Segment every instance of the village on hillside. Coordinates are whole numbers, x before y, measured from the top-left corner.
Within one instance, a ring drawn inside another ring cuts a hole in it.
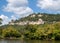
[[[13,25],[25,25],[29,24],[33,25],[37,24],[35,25],[44,24],[44,21],[41,19],[37,20],[39,21],[25,21],[21,22],[23,21],[17,23],[11,22],[8,24]]]
[[[9,25],[25,25],[29,24],[33,25],[37,24],[35,25],[44,24],[44,22],[41,18],[36,21],[22,21],[15,23],[13,22],[15,21],[10,22]],[[38,15],[38,17],[42,17],[44,15],[39,14],[41,15]],[[31,17],[35,17],[37,15],[31,15]]]

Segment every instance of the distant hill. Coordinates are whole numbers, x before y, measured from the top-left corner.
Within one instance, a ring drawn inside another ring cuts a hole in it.
[[[42,19],[44,21],[51,22],[56,21],[60,21],[60,14],[51,14],[43,13],[40,13],[36,14],[32,14],[26,17],[22,18],[20,18],[20,19],[15,21],[16,24],[16,22],[25,21],[37,21],[38,19]]]

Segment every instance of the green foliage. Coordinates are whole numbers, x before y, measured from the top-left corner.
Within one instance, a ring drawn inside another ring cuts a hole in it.
[[[26,39],[27,38],[34,39],[35,37],[34,36],[34,32],[35,34],[37,27],[36,29],[36,25],[27,25],[25,29],[24,35]]]
[[[24,39],[32,39],[45,40],[60,40],[60,15],[58,14],[49,14],[43,13],[40,13],[36,14],[32,14],[26,17],[22,18],[18,19],[20,20],[13,21],[12,19],[12,22],[16,23],[22,21],[36,21],[41,18],[44,22],[45,20],[45,24],[39,25],[27,25],[29,24],[25,25],[21,25],[23,26],[19,25],[8,25],[0,26],[0,38],[5,38],[9,37],[7,38],[13,37],[18,38],[22,36]],[[0,25],[2,21],[2,20],[0,17]],[[33,15],[35,15],[35,17],[30,17]],[[41,17],[37,16],[39,15],[43,15]]]
[[[0,17],[0,24],[2,24],[1,21],[2,23],[2,19]]]
[[[2,34],[4,37],[10,37],[8,38],[13,37],[17,37],[15,38],[21,37],[21,35],[19,31],[15,29],[11,26],[6,29],[3,29]]]
[[[25,31],[27,32],[23,32],[26,34],[24,34],[25,38],[30,39],[34,39],[47,40],[60,40],[60,23],[53,23],[55,24],[50,24],[38,25],[29,25],[27,26]]]
[[[15,21],[15,22],[26,21],[35,21],[39,20],[39,18],[43,19],[41,20],[48,22],[46,23],[51,23],[55,22],[60,21],[60,14],[51,14],[43,13],[40,13],[36,14],[32,14],[26,17],[22,18],[20,18],[20,19]],[[35,15],[35,17],[30,17],[34,15]],[[39,15],[43,15],[40,17],[39,16]]]
[[[0,27],[1,28],[0,32],[1,36],[3,36],[5,38],[9,37],[7,38],[13,37],[18,38],[22,36],[24,39],[32,39],[45,40],[60,40],[60,22],[58,22],[50,24],[46,23],[48,24],[38,25],[26,25],[22,26],[14,25],[6,25],[1,27],[3,28]]]

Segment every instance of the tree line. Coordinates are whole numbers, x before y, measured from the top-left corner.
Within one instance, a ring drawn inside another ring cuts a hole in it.
[[[60,22],[58,22],[53,24],[49,24],[37,25],[26,25],[22,26],[14,25],[7,25],[0,27],[0,38],[4,39],[5,38],[11,39],[9,38],[16,39],[14,38],[22,39],[20,38],[25,39],[38,40],[60,40]]]
[[[51,22],[55,22],[53,21],[57,22],[60,21],[60,14],[53,14],[41,13],[34,14],[36,13],[32,14],[26,17],[21,18],[13,22],[17,23],[15,22],[26,21],[36,21],[40,19],[42,19],[44,21],[49,22],[47,23]],[[35,17],[30,17],[34,15],[35,15]],[[41,17],[38,15],[43,15]]]

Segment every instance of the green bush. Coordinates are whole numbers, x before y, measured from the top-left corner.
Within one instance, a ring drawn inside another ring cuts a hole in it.
[[[7,29],[3,29],[2,35],[5,37],[17,37],[15,38],[21,37],[20,31],[19,33],[18,30],[17,30],[12,27],[8,27]]]

